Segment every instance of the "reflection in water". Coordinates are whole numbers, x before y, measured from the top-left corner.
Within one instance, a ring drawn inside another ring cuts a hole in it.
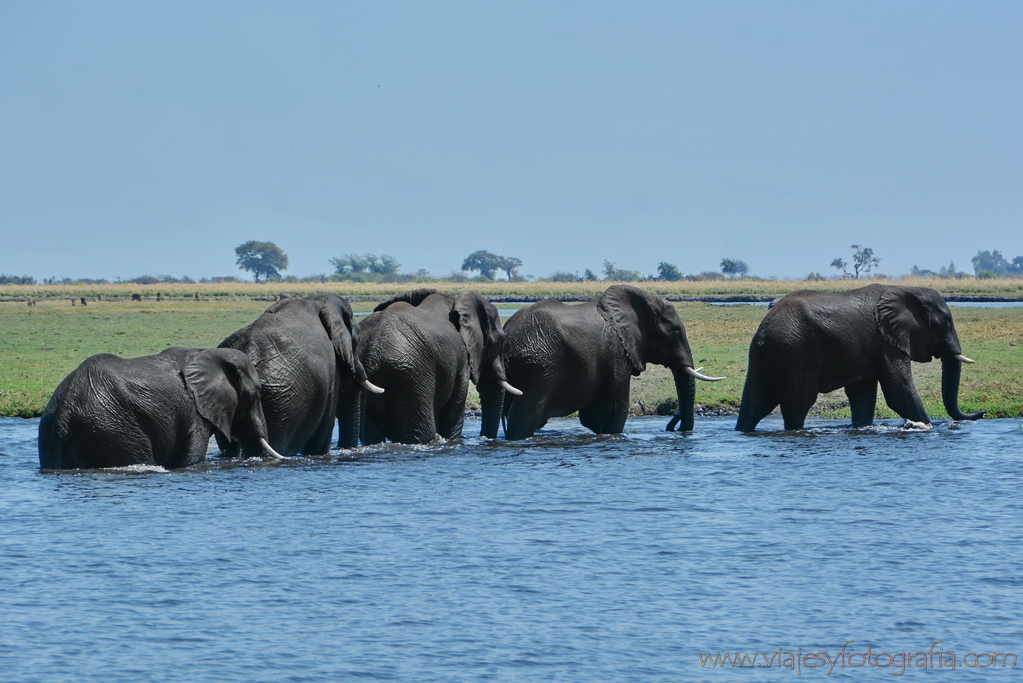
[[[1023,610],[1023,503],[1019,503],[1021,421],[939,422],[929,431],[907,431],[894,421],[858,431],[839,421],[811,421],[803,432],[782,432],[780,418],[767,418],[755,435],[734,432],[734,418],[699,419],[693,435],[664,432],[664,417],[630,419],[626,435],[597,437],[567,418],[522,443],[470,437],[430,446],[382,445],[284,461],[220,459],[184,471],[112,471],[42,474],[36,469],[35,420],[0,420],[0,571],[3,578],[4,619],[0,621],[0,670],[8,680],[161,681],[158,672],[187,672],[195,680],[420,680],[671,681],[711,678],[697,660],[698,651],[838,650],[847,639],[888,652],[925,649],[938,638],[948,652],[1019,650],[1018,614]],[[928,680],[957,680],[956,672],[932,669]],[[478,433],[479,421],[467,421],[466,435]]]

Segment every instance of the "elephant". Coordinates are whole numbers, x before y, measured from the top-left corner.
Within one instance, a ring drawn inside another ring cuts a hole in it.
[[[616,284],[588,302],[572,306],[550,298],[518,311],[507,323],[504,358],[508,381],[524,392],[505,403],[505,392],[491,382],[479,387],[483,416],[482,435],[496,439],[502,413],[506,417],[505,438],[515,440],[531,437],[552,417],[566,416],[577,411],[582,424],[597,434],[622,433],[628,413],[631,376],[638,376],[650,362],[668,367],[673,373],[680,408],[665,428],[670,432],[681,423],[679,431],[692,431],[694,426],[695,380],[716,381],[723,379],[705,376],[695,367],[684,326],[671,302],[634,286]]]
[[[242,350],[252,361],[262,382],[261,397],[271,446],[286,456],[298,454],[315,455],[328,453],[335,422],[357,423],[359,415],[350,408],[339,408],[339,398],[350,385],[360,383],[370,392],[380,391],[368,381],[362,365],[358,360],[359,326],[347,301],[335,295],[321,294],[305,297],[286,298],[270,306],[257,320],[227,337],[219,347]],[[349,448],[359,444],[339,440],[338,447]],[[358,428],[349,423],[343,433],[350,433]]]
[[[745,432],[754,431],[758,423],[780,404],[785,430],[802,430],[806,416],[819,394],[844,388],[849,401],[853,427],[872,425],[879,383],[888,407],[906,420],[927,425],[932,424],[914,386],[911,361],[925,363],[936,357],[942,360],[942,397],[947,413],[955,420],[975,420],[983,417],[983,411],[971,414],[962,413],[957,402],[962,363],[974,363],[962,353],[950,310],[938,292],[928,288],[873,284],[838,294],[807,290],[790,293],[773,303],[750,343],[748,371],[735,429]]]
[[[265,452],[274,457],[282,457],[267,444],[266,424],[260,400],[260,379],[246,354],[230,349],[191,349],[171,347],[156,355],[125,359],[108,353],[91,356],[61,382],[44,411],[39,426],[39,460],[41,469],[75,469],[119,467],[138,464],[175,468],[189,467],[204,461],[211,433],[225,442],[242,444],[254,452]]]
[[[394,297],[378,305],[372,314],[361,323],[362,333],[358,353],[369,379],[387,391],[382,394],[362,394],[364,411],[363,443],[374,444],[386,440],[409,444],[427,444],[437,438],[452,439],[462,435],[466,397],[469,383],[492,382],[514,394],[518,391],[506,381],[501,353],[505,337],[496,308],[480,294],[470,290],[454,296],[432,289],[416,289]]]

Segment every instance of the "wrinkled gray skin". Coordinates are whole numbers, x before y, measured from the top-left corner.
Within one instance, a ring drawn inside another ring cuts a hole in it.
[[[211,433],[226,442],[246,446],[262,454],[258,439],[266,437],[266,425],[259,398],[260,381],[250,360],[244,354],[234,350],[169,348],[157,355],[128,359],[104,353],[88,358],[61,382],[48,404],[39,425],[39,453],[41,469],[111,468],[138,464],[178,469],[204,462]]]
[[[753,431],[761,420],[780,404],[786,430],[802,429],[807,414],[819,394],[845,388],[850,404],[854,428],[873,424],[878,384],[889,407],[908,421],[931,424],[914,385],[910,361],[925,362],[940,357],[943,369],[942,394],[946,410],[954,420],[974,420],[983,417],[983,411],[967,415],[957,406],[961,364],[955,357],[962,353],[950,310],[938,292],[928,288],[872,285],[842,293],[827,293],[808,290],[791,293],[773,303],[750,344],[748,370],[736,430]]]
[[[483,435],[496,439],[502,410],[506,417],[505,437],[514,440],[531,437],[552,417],[562,417],[578,411],[581,424],[596,433],[621,433],[628,415],[631,378],[640,374],[649,362],[665,366],[673,372],[680,409],[666,429],[671,430],[680,422],[680,431],[692,431],[694,424],[695,379],[684,371],[694,366],[685,328],[672,305],[664,299],[632,286],[614,285],[593,300],[575,306],[547,299],[517,312],[505,325],[507,337],[504,357],[509,383],[524,394],[511,397],[492,384],[479,385],[483,414]]]
[[[359,340],[359,328],[347,301],[337,296],[325,294],[299,298],[286,298],[272,305],[252,324],[233,333],[220,344],[220,348],[235,348],[247,354],[255,366],[262,383],[261,400],[266,417],[270,445],[283,456],[299,454],[315,455],[329,453],[335,418],[343,423],[347,432],[358,431],[358,411],[352,406],[339,406],[339,397],[351,385],[365,378],[365,372],[357,359],[356,350]],[[341,439],[337,446],[345,448],[359,445]],[[256,455],[246,448],[242,449],[245,455]]]
[[[359,355],[370,381],[385,390],[383,394],[366,394],[363,442],[369,444],[388,441],[415,444],[429,443],[438,436],[447,439],[461,436],[469,382],[505,380],[501,357],[504,335],[496,308],[476,291],[466,291],[456,297],[431,289],[419,289],[404,293],[378,305],[374,313],[363,321]]]

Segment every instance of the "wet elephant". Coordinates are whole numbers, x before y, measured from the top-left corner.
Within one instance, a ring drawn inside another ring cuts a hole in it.
[[[780,404],[786,430],[800,429],[819,394],[844,388],[850,403],[853,427],[867,426],[873,423],[878,385],[889,407],[904,419],[930,425],[930,420],[914,386],[911,361],[925,363],[939,357],[942,362],[942,396],[947,413],[955,420],[973,420],[983,417],[983,411],[970,414],[962,413],[957,402],[962,364],[974,362],[963,355],[950,310],[938,292],[930,288],[872,285],[837,294],[808,290],[794,292],[776,301],[763,319],[749,348],[749,363],[736,430],[753,431],[759,422]]]
[[[339,406],[339,397],[351,386],[360,384],[370,391],[378,391],[377,387],[367,382],[365,372],[358,358],[359,327],[347,301],[334,295],[325,294],[298,298],[286,298],[270,306],[256,321],[232,334],[219,345],[223,348],[234,348],[244,352],[251,358],[262,382],[261,400],[266,417],[270,444],[284,455],[328,453],[336,419],[345,424],[338,447],[355,447],[358,443],[343,441],[344,434],[358,431],[358,413],[351,408]]]
[[[403,443],[427,443],[438,437],[453,438],[461,435],[469,383],[493,383],[515,392],[506,380],[501,355],[505,337],[496,308],[476,291],[467,291],[454,296],[431,289],[417,289],[397,296],[377,306],[374,313],[363,321],[359,357],[370,380],[386,391],[381,395],[365,395],[363,442],[371,444],[387,440]]]
[[[174,347],[156,355],[126,359],[110,354],[92,355],[62,381],[49,401],[39,424],[39,462],[43,469],[107,468],[140,464],[177,468],[203,463],[211,436],[258,454],[280,457],[268,444],[266,426],[260,400],[260,380],[249,358],[241,352],[228,349],[187,349]]]
[[[634,286],[614,285],[599,296],[583,304],[571,305],[554,300],[542,301],[516,313],[506,324],[505,364],[508,381],[523,393],[509,398],[493,382],[479,386],[483,411],[483,436],[496,437],[502,412],[506,417],[506,439],[529,438],[551,418],[578,412],[581,423],[595,433],[621,433],[628,415],[631,378],[645,370],[647,362],[667,366],[673,374],[680,409],[666,427],[672,431],[678,424],[683,432],[694,428],[695,379],[716,381],[695,369],[686,331],[672,303]]]

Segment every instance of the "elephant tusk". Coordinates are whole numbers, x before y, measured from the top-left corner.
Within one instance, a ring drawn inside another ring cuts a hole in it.
[[[505,380],[500,380],[498,383],[500,387],[509,393],[520,397],[524,393],[511,385]]]
[[[961,354],[954,357],[958,361],[969,364],[973,364],[977,362]]]
[[[700,372],[703,368],[694,369],[690,367],[685,367],[684,369],[687,374],[697,379],[714,382],[719,381],[727,378],[725,377],[711,377],[701,374]]]
[[[260,445],[262,446],[264,450],[274,458],[283,460],[288,458],[283,456],[274,450],[269,444],[266,439],[261,437],[259,440]]]
[[[384,393],[384,389],[373,384],[367,379],[360,381],[361,386],[371,393],[380,394]]]

